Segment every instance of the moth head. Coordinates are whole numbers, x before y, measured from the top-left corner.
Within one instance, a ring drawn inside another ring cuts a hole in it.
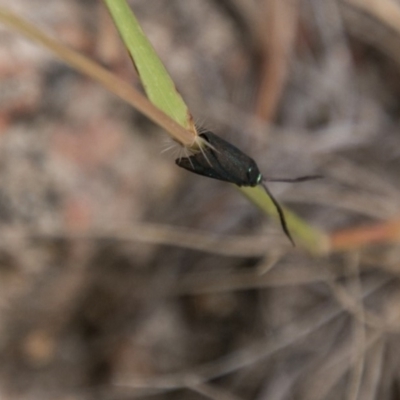
[[[246,173],[249,184],[249,186],[256,186],[260,184],[262,180],[262,176],[257,166],[258,165],[250,165],[247,170]]]

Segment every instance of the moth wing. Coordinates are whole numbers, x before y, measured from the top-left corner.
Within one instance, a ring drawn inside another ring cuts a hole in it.
[[[201,134],[211,145],[209,152],[212,152],[216,161],[220,167],[220,169],[224,171],[224,175],[230,177],[229,181],[238,185],[239,186],[256,186],[259,182],[259,178],[261,175],[257,165],[253,159],[245,154],[235,146],[209,131],[208,131]]]
[[[206,158],[202,152],[197,153],[189,157],[180,158],[175,160],[176,164],[181,167],[187,170],[196,174],[219,180],[234,183],[231,177],[227,175],[225,171],[221,168],[220,164],[212,152],[205,148]]]

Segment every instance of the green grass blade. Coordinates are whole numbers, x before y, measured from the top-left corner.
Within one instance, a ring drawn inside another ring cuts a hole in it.
[[[190,131],[195,132],[192,117],[186,105],[181,96],[176,89],[175,85],[155,51],[153,47],[142,30],[138,22],[131,9],[125,0],[104,0],[115,23],[124,43],[130,54],[133,60],[143,86],[150,101],[177,122]]]

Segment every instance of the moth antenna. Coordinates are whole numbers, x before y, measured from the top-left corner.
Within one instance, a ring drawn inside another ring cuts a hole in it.
[[[307,175],[309,176],[304,176],[293,178],[272,178],[264,177],[263,180],[267,182],[300,182],[312,180],[321,179],[324,177],[321,175]]]
[[[294,247],[296,246],[294,241],[288,229],[285,217],[283,210],[278,202],[274,197],[270,191],[265,183],[265,179],[261,180],[261,184],[273,203],[278,213],[281,225],[282,228],[285,234],[288,238]]]

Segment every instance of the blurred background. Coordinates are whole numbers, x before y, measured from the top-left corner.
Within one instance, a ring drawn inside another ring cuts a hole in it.
[[[325,179],[301,184],[270,184],[274,196],[315,227],[332,237],[331,248],[323,255],[310,255],[299,247],[293,249],[276,221],[265,216],[230,185],[191,174],[174,165],[178,150],[162,151],[172,143],[165,133],[105,89],[57,60],[51,53],[0,25],[0,399],[193,399],[242,400],[400,399],[400,253],[399,242],[400,166],[400,0],[134,0],[129,2],[200,126],[211,129],[253,156],[265,176],[290,177],[307,174],[323,174]],[[137,76],[103,3],[92,0],[0,0],[0,6],[8,7],[51,35],[106,67],[128,83],[140,87]]]

